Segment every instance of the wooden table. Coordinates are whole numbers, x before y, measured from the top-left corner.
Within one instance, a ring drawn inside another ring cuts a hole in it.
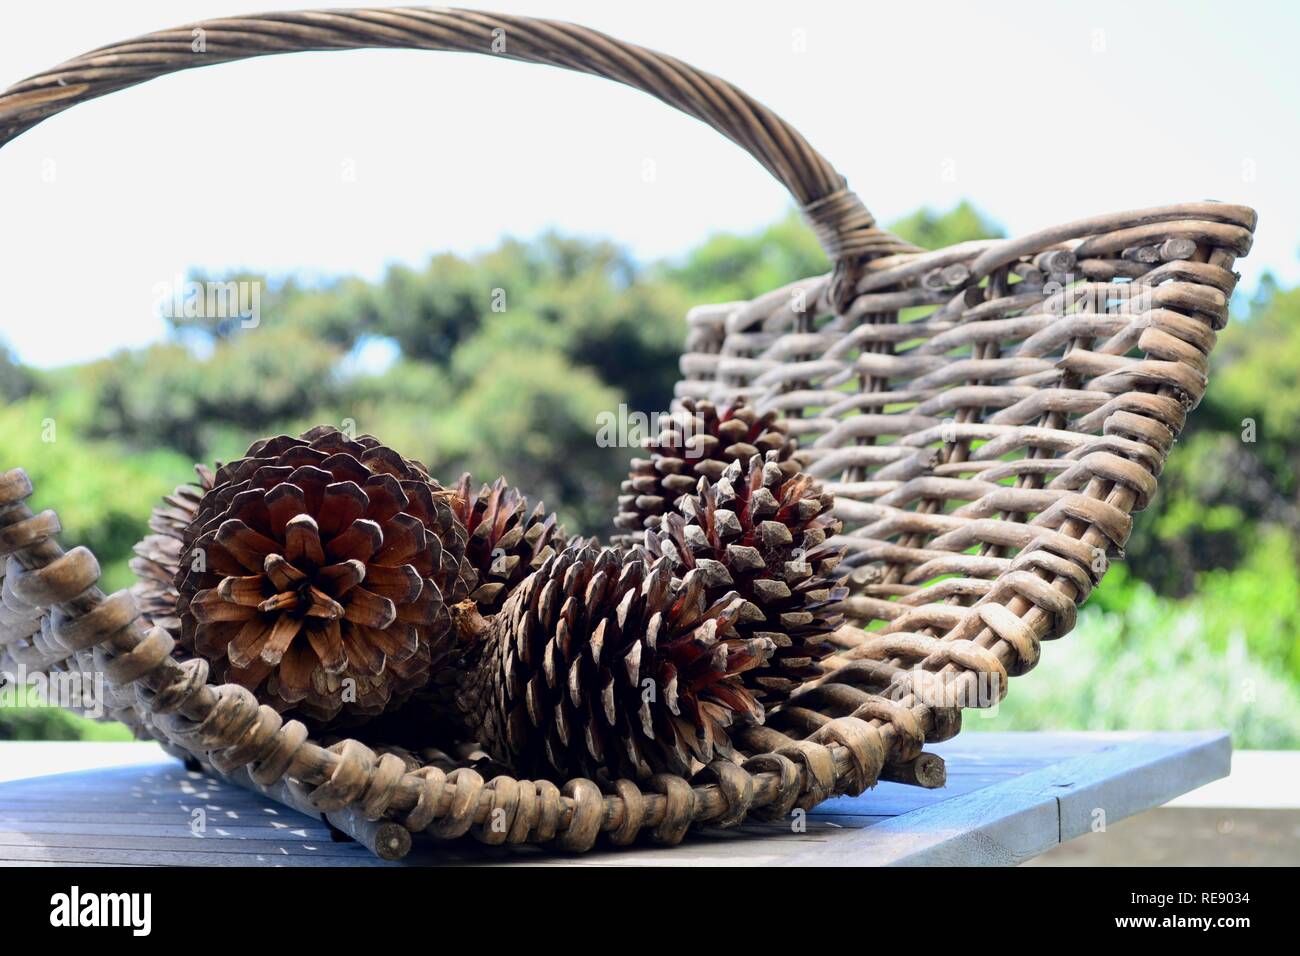
[[[357,843],[336,840],[326,824],[224,781],[185,770],[151,744],[0,744],[0,780],[45,769],[46,775],[0,782],[0,865],[81,864],[85,865],[398,866],[445,863],[518,863],[548,865],[686,865],[917,864],[1015,865],[1070,839],[1160,804],[1229,773],[1231,746],[1226,733],[1014,733],[968,732],[932,748],[947,760],[948,786],[933,791],[887,782],[857,797],[829,800],[807,814],[800,828],[788,822],[748,824],[731,830],[701,830],[676,847],[602,848],[577,856],[531,848],[489,848],[470,840],[443,845],[420,839],[411,855],[398,864],[379,861]],[[50,765],[74,771],[48,775]],[[120,766],[102,769],[109,758]]]

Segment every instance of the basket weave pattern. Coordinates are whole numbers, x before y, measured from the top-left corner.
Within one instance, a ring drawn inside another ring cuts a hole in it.
[[[179,69],[291,50],[394,46],[489,52],[497,28],[507,31],[507,56],[590,72],[638,87],[703,120],[754,154],[794,194],[836,265],[835,271],[748,302],[694,309],[677,396],[729,401],[742,396],[785,417],[809,471],[835,492],[852,589],[847,608],[855,623],[837,633],[843,652],[766,722],[739,735],[744,764],[716,761],[690,780],[668,775],[600,787],[587,778],[556,784],[425,766],[350,739],[325,747],[239,685],[212,685],[205,660],[177,658],[170,636],[141,617],[128,592],[102,593],[98,562],[85,547],[63,552],[57,515],[28,508],[32,486],[20,468],[0,475],[0,555],[5,555],[0,630],[4,666],[101,673],[109,689],[109,714],[178,754],[301,808],[325,814],[387,856],[402,855],[412,833],[588,850],[602,833],[617,846],[642,834],[673,844],[696,822],[728,827],[751,815],[775,820],[837,794],[858,794],[883,777],[931,786],[942,782],[942,764],[922,749],[959,731],[962,707],[992,704],[1039,659],[1040,643],[1070,631],[1076,611],[1128,538],[1132,512],[1146,506],[1175,437],[1205,389],[1208,354],[1226,319],[1234,260],[1248,252],[1256,216],[1244,207],[1201,203],[1099,217],[1014,240],[972,243],[924,254],[881,230],[831,166],[784,122],[731,86],[674,60],[571,25],[477,13],[411,9],[282,14],[205,23],[206,53],[195,55],[189,26],[96,51],[0,93],[0,145],[69,105]]]
[[[764,411],[776,410],[801,443],[804,466],[836,494],[853,591],[845,607],[857,625],[839,632],[845,651],[830,661],[831,673],[805,688],[750,739],[778,751],[787,737],[845,742],[855,733],[867,757],[854,767],[865,774],[915,755],[922,740],[943,740],[959,728],[959,706],[989,706],[1005,693],[1007,681],[1037,664],[1042,643],[1071,631],[1077,610],[1130,536],[1133,512],[1146,507],[1173,442],[1207,385],[1208,355],[1226,319],[1235,259],[1249,251],[1256,214],[1244,207],[1198,203],[1099,217],[1012,240],[967,243],[934,252],[876,259],[867,266],[848,307],[838,312],[827,304],[828,278],[809,279],[749,302],[697,308],[689,317],[691,332],[677,396],[723,401],[744,396]],[[872,730],[842,720],[869,717]]]

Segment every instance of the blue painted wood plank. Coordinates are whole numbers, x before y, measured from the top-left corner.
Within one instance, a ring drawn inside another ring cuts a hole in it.
[[[579,858],[537,847],[489,848],[469,840],[446,845],[424,840],[403,864],[382,864],[357,844],[333,842],[324,823],[229,783],[186,771],[175,763],[123,767],[0,783],[0,864],[33,865],[56,863],[159,865],[416,865],[436,863],[550,865],[653,865],[830,863],[881,864],[960,863],[1015,864],[1092,827],[1099,817],[1109,823],[1163,802],[1227,772],[1230,745],[1224,733],[1036,734],[977,731],[931,747],[948,762],[948,786],[934,791],[886,782],[858,796],[835,798],[793,821],[751,821],[733,830],[702,829],[677,847],[600,848]],[[195,809],[205,812],[207,831],[198,839],[188,829]]]
[[[1161,803],[1229,773],[1231,748],[1227,733],[1210,732],[1131,734],[1056,763],[991,786],[844,834],[813,857],[805,853],[786,860],[789,864],[972,865],[1016,865],[1063,841],[1086,832],[1095,808],[1104,808],[1108,824]]]

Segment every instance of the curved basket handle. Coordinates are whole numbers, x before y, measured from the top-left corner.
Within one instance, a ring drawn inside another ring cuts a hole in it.
[[[491,54],[603,76],[641,90],[702,121],[747,150],[794,195],[828,255],[835,261],[839,288],[846,288],[845,273],[858,261],[915,249],[876,226],[875,220],[837,171],[787,123],[731,84],[672,58],[569,23],[456,9],[396,8],[290,12],[210,20],[103,47],[11,86],[0,97],[0,146],[69,106],[176,71],[277,53],[383,47],[430,49]]]

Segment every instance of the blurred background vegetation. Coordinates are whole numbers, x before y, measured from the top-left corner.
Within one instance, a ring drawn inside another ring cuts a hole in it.
[[[265,279],[259,327],[202,319],[175,319],[167,341],[79,366],[44,371],[24,367],[0,344],[0,467],[25,466],[38,489],[34,505],[59,509],[68,545],[86,544],[99,555],[110,590],[130,584],[127,561],[155,501],[192,475],[191,462],[235,458],[257,437],[350,419],[450,482],[467,469],[481,482],[503,475],[559,512],[572,531],[606,535],[629,450],[596,446],[597,414],[620,406],[648,413],[668,406],[688,311],[692,304],[748,298],[829,267],[811,234],[794,214],[756,235],[716,235],[679,260],[643,265],[613,243],[548,234],[529,241],[508,240],[476,256],[437,255],[422,269],[394,265],[376,284],[351,278],[309,287],[292,280]],[[1232,729],[1237,747],[1300,747],[1300,577],[1297,573],[1300,430],[1300,292],[1266,279],[1248,299],[1240,293],[1214,359],[1213,386],[1179,442],[1152,507],[1139,516],[1125,566],[1114,567],[1081,615],[1077,632],[1047,651],[1033,678],[1018,682],[997,713],[967,712],[967,729]],[[123,728],[93,724],[51,708],[0,706],[0,738],[126,738]],[[922,210],[891,227],[926,248],[1002,234],[998,226],[964,203],[943,214]],[[494,311],[493,290],[505,290],[504,311]],[[1242,440],[1246,420],[1254,421],[1254,441]]]

